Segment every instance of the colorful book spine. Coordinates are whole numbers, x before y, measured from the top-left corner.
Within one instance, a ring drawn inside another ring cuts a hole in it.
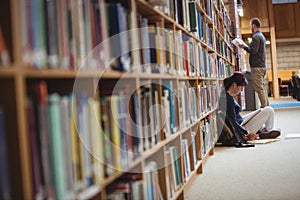
[[[86,181],[86,186],[88,187],[92,185],[93,184],[92,173],[91,165],[90,150],[91,148],[89,134],[88,120],[87,122],[88,116],[88,109],[87,94],[85,93],[80,93],[82,94],[77,94],[76,98],[77,108],[77,123],[79,136],[81,145],[84,164],[84,174]]]
[[[104,173],[103,164],[104,160],[103,155],[103,139],[101,134],[100,119],[100,102],[97,101],[92,98],[88,98],[88,118],[89,128],[90,132],[89,135],[91,142],[91,147],[92,161],[93,159],[92,165],[92,169],[95,182],[95,184],[101,184],[104,178]]]
[[[0,158],[1,162],[0,169],[0,199],[11,199],[10,188],[9,174],[8,161],[8,157],[7,153],[8,151],[6,141],[6,136],[4,116],[4,111],[1,105],[0,108]]]
[[[56,194],[56,198],[59,199],[64,199],[65,197],[65,190],[66,192],[65,184],[65,180],[64,161],[62,151],[63,153],[62,135],[61,126],[60,103],[60,97],[59,95],[55,93],[48,96],[47,100],[48,102],[47,112],[48,120],[48,125],[50,140],[50,150],[51,158],[52,174],[51,172],[54,182],[54,186]]]
[[[7,48],[6,41],[4,37],[3,32],[0,24],[0,65],[7,66],[10,64],[10,57],[9,52]]]

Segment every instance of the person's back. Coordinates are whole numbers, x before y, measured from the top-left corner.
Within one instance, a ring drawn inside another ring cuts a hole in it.
[[[265,46],[266,40],[260,29],[261,23],[259,19],[257,18],[252,18],[250,22],[251,30],[253,34],[252,39],[252,40],[249,46],[245,46],[241,45],[240,47],[241,47],[250,54],[249,58],[249,62],[251,69],[251,75],[253,82],[252,80],[254,90],[256,91],[260,100],[262,108],[268,106],[269,104],[268,96],[265,84],[266,69],[265,56]]]
[[[258,31],[256,31],[252,37],[252,41],[250,45],[249,52],[249,63],[252,68],[259,67],[266,67],[265,58],[265,44],[266,40],[263,34],[259,29]]]

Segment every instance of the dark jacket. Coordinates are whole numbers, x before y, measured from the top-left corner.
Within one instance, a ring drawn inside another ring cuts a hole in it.
[[[265,58],[265,44],[266,40],[264,36],[261,31],[257,31],[253,34],[252,39],[252,40],[249,46],[244,48],[250,55],[249,58],[250,67],[266,67]]]
[[[236,133],[242,136],[243,134],[247,134],[247,130],[243,128],[240,124],[242,123],[243,119],[241,115],[240,114],[240,106],[237,102],[234,97],[230,95],[224,90],[222,90],[220,97],[219,108],[226,116],[229,120],[233,122],[234,129],[239,133]]]

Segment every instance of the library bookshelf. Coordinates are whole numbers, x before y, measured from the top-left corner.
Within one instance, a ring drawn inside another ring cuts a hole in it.
[[[1,27],[10,57],[10,62],[0,62],[0,106],[1,176],[1,199],[32,199],[36,198],[75,199],[114,199],[118,198],[139,199],[184,199],[184,193],[196,175],[202,173],[204,161],[212,154],[217,137],[216,115],[219,92],[224,78],[229,75],[236,62],[231,43],[231,23],[222,0],[163,0],[159,1],[145,0],[112,1],[98,0],[91,1],[81,0],[48,1],[40,0],[3,0],[1,4]]]

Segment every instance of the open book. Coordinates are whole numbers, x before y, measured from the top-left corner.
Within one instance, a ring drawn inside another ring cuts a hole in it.
[[[252,144],[265,144],[278,141],[282,140],[279,138],[274,138],[272,139],[261,139],[257,140],[247,141],[247,143]]]
[[[248,46],[243,40],[239,38],[236,38],[232,40],[232,44],[233,44],[237,47],[239,48],[239,45],[242,45],[248,47]]]

